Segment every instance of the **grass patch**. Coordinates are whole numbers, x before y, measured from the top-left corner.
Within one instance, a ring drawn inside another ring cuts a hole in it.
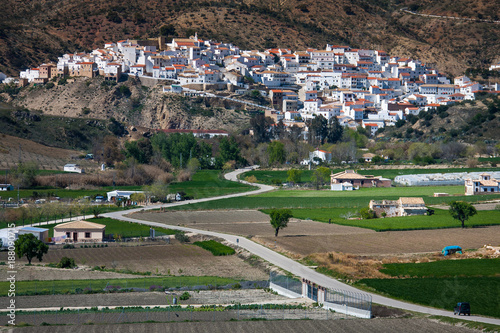
[[[184,191],[187,195],[196,199],[203,198],[226,195],[227,194],[240,193],[257,189],[256,187],[224,179],[221,173],[216,170],[202,170],[193,175],[192,180],[180,183],[173,183],[169,185],[169,193],[176,193],[182,191]]]
[[[440,173],[471,172],[494,171],[499,171],[495,168],[448,168],[446,169],[398,169],[364,170],[357,170],[355,171],[362,175],[367,175],[380,176],[394,180],[395,177],[401,175],[417,174]],[[242,179],[249,176],[255,176],[260,184],[261,183],[271,185],[273,179],[278,179],[283,183],[287,182],[288,177],[287,172],[282,170],[278,171],[266,170],[253,170],[244,173],[239,177]],[[302,170],[301,181],[303,183],[311,182],[314,170]],[[331,169],[332,173],[336,173],[344,171],[345,169],[336,168]]]
[[[140,224],[131,222],[127,222],[113,219],[109,218],[92,218],[86,220],[92,222],[106,225],[106,230],[105,228],[106,235],[112,234],[116,237],[117,235],[121,235],[123,237],[149,237],[150,226]],[[175,235],[178,231],[170,229],[158,227],[154,227],[157,236],[166,235]]]
[[[491,276],[489,277],[464,277],[442,278],[419,278],[397,279],[362,279],[355,284],[361,287],[365,287],[391,297],[408,301],[415,303],[452,311],[457,302],[470,302],[471,306],[471,314],[476,314],[495,317],[500,317],[500,298],[498,297],[500,288],[500,278]]]
[[[235,251],[234,249],[230,247],[220,243],[213,240],[209,240],[207,241],[198,241],[193,243],[193,244],[211,252],[214,256],[223,256],[232,255],[236,252]]]
[[[364,188],[360,190],[347,192],[343,192],[324,190],[278,190],[251,196],[225,199],[188,205],[183,207],[174,207],[173,210],[193,210],[198,209],[202,210],[213,209],[261,209],[284,208],[360,208],[368,206],[370,200],[396,200],[403,196],[408,197],[422,197],[427,205],[445,204],[451,201],[460,200],[471,202],[476,202],[500,198],[500,194],[473,196],[464,196],[464,186],[437,186],[435,187],[402,187],[380,188]],[[450,194],[450,197],[433,197],[435,192],[446,192]]]
[[[356,211],[356,209],[336,208],[326,208],[322,209],[292,209],[292,213],[295,218],[307,220],[308,219],[323,222],[327,222],[331,219],[332,223],[349,226],[361,227],[378,231],[394,231],[413,230],[432,229],[455,228],[461,227],[461,223],[452,218],[447,210],[435,209],[435,214],[430,216],[413,216],[399,217],[383,218],[364,220],[349,220],[340,217],[343,213]],[[466,227],[472,227],[500,225],[500,211],[478,211],[478,214],[472,217],[466,223]],[[269,210],[262,210],[264,213],[269,214]]]
[[[90,218],[85,220],[88,221],[106,225],[105,232],[106,236],[112,234],[116,237],[118,234],[125,238],[132,237],[149,237],[150,233],[150,226],[140,224],[131,222],[127,222],[113,219],[109,218]],[[156,236],[167,235],[175,235],[178,231],[166,228],[154,227]],[[53,237],[54,233],[53,228],[59,224],[50,224],[48,225],[44,225],[39,227],[49,229],[49,237]]]
[[[167,277],[153,277],[125,279],[110,279],[86,280],[64,280],[42,281],[16,281],[16,295],[45,295],[58,294],[81,293],[98,293],[108,291],[118,291],[130,288],[140,288],[148,290],[153,289],[159,290],[163,288],[176,288],[198,286],[208,285],[213,286],[217,286],[241,282],[235,279],[212,276],[169,276]],[[9,285],[9,281],[0,281],[0,296],[7,296]]]
[[[224,179],[219,171],[215,170],[202,170],[193,175],[192,180],[184,182],[174,182],[169,185],[169,193],[175,193],[183,191],[189,196],[196,199],[223,195],[235,193],[240,193],[256,189],[256,187]],[[88,190],[84,189],[74,190],[70,190],[52,187],[50,188],[45,187],[41,188],[25,189],[19,191],[20,198],[29,198],[33,196],[33,192],[37,192],[39,197],[57,197],[74,199],[86,196],[93,198],[98,195],[106,196],[106,192],[117,190],[135,190],[133,191],[145,190],[144,186],[134,186],[119,186],[115,187],[109,186],[105,186],[98,189]],[[11,196],[17,198],[17,191],[13,191]],[[57,171],[48,171],[52,173]]]
[[[447,277],[460,276],[464,277],[481,276],[496,276],[500,275],[500,258],[495,259],[473,259],[451,260],[443,260],[425,263],[404,263],[384,264],[380,272],[396,277],[410,276],[411,277]]]

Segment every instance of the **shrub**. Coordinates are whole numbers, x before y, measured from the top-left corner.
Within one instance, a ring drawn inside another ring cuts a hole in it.
[[[46,89],[50,89],[54,87],[56,85],[52,82],[48,82],[45,86]]]
[[[73,249],[76,247],[72,244],[65,244],[63,247],[63,249]]]
[[[360,210],[360,216],[364,219],[372,219],[377,217],[375,212],[367,207],[366,207]]]
[[[59,267],[57,268],[72,268],[76,267],[76,266],[75,262],[73,258],[66,257],[62,257],[60,261],[57,266]]]
[[[185,301],[183,300],[188,300],[191,296],[188,291],[184,292],[179,298],[179,300]]]
[[[185,243],[190,241],[189,237],[183,232],[180,232],[175,234],[175,239],[182,243]]]

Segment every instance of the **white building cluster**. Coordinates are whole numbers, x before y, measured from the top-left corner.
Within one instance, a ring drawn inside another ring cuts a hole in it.
[[[328,45],[324,50],[310,49],[299,51],[279,48],[262,51],[254,50],[241,50],[232,44],[200,39],[196,36],[187,39],[174,38],[169,44],[162,38],[142,41],[138,40],[122,40],[115,43],[106,43],[103,48],[87,53],[66,54],[58,58],[57,64],[46,64],[21,72],[20,77],[26,83],[46,83],[51,77],[64,75],[93,77],[101,75],[108,79],[118,80],[122,74],[153,78],[159,80],[172,80],[177,84],[167,91],[179,92],[197,85],[203,85],[201,89],[222,89],[228,85],[237,87],[239,93],[246,89],[259,90],[263,96],[270,96],[273,109],[266,112],[277,121],[282,120],[286,126],[304,126],[304,121],[320,115],[328,119],[336,116],[341,124],[354,128],[360,125],[375,132],[382,127],[393,125],[399,120],[433,108],[475,98],[475,93],[484,88],[463,75],[452,82],[433,68],[417,60],[392,56],[381,50],[352,49],[348,46]]]

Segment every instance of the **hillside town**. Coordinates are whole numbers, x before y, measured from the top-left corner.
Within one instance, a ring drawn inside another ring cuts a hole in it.
[[[452,80],[437,70],[434,65],[425,64],[418,60],[397,57],[380,50],[355,49],[348,46],[326,45],[324,50],[310,49],[295,51],[289,49],[243,50],[232,44],[200,39],[196,36],[188,38],[173,38],[169,44],[163,37],[147,40],[123,40],[106,43],[102,49],[96,49],[89,53],[65,54],[58,58],[57,64],[45,64],[21,72],[19,85],[44,84],[53,78],[67,76],[92,78],[100,75],[106,80],[118,81],[125,75],[153,80],[164,85],[163,92],[168,93],[179,93],[188,96],[206,96],[215,97],[223,91],[266,98],[270,101],[269,105],[246,103],[265,110],[267,116],[289,127],[295,125],[303,128],[307,132],[306,121],[320,115],[329,120],[336,117],[341,125],[354,129],[361,126],[374,134],[381,128],[394,125],[399,120],[404,120],[410,115],[467,100],[474,100],[476,93],[484,89],[496,92],[500,90],[499,84],[487,88],[463,75]]]

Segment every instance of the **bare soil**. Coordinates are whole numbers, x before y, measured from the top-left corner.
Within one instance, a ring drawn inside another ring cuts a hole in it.
[[[43,259],[43,263],[58,263],[63,256],[74,258],[77,265],[82,265],[90,267],[99,266],[104,266],[109,269],[126,270],[137,272],[151,272],[152,274],[171,275],[214,276],[240,278],[248,280],[258,280],[267,279],[268,275],[261,269],[250,265],[236,255],[228,256],[214,256],[208,251],[196,246],[172,241],[172,244],[165,245],[133,246],[98,248],[50,249]],[[67,274],[61,270],[47,278],[47,271],[34,269],[26,272],[24,276],[20,273],[20,279],[69,279],[78,278],[70,269]],[[7,261],[7,253],[3,251],[0,255],[0,261]],[[28,263],[24,257],[17,261],[18,266]],[[32,263],[37,264],[36,260]]]
[[[237,332],[241,333],[270,332],[278,333],[282,332],[291,333],[316,332],[334,332],[351,333],[368,332],[372,333],[403,332],[411,333],[415,332],[467,333],[478,332],[467,328],[452,326],[421,318],[417,319],[389,319],[379,318],[370,320],[359,319],[343,320],[306,320],[250,321],[204,322],[151,323],[112,325],[84,325],[33,327],[18,328],[17,330],[24,332],[49,333],[68,332],[76,333],[83,332],[89,333],[114,332],[145,332],[149,333],[164,332],[186,333],[197,332]]]
[[[397,231],[343,235],[330,234],[310,236],[298,236],[260,237],[255,239],[273,248],[275,243],[279,248],[305,256],[313,253],[328,252],[332,251],[362,255],[373,255],[398,256],[407,254],[420,253],[440,252],[444,246],[457,244],[466,249],[477,249],[489,244],[495,245],[499,242],[500,226],[493,226],[489,227],[460,229],[461,228],[430,230],[404,231]]]
[[[63,269],[40,266],[39,267],[35,261],[33,266],[25,266],[24,264],[15,266],[17,272],[16,281],[33,280],[85,280],[104,279],[127,278],[137,278],[137,275],[111,272],[93,271],[88,267],[80,267],[77,269]],[[0,267],[0,280],[5,281],[8,276],[8,265],[4,265]],[[42,261],[41,265],[46,261]]]
[[[270,224],[269,216],[257,210],[219,210],[215,211],[193,211],[151,212],[136,213],[132,215],[133,218],[180,226],[190,227],[199,229],[219,232],[240,235],[247,237],[256,236],[262,236],[262,237],[274,235],[274,230]],[[323,235],[327,234],[342,235],[365,233],[375,233],[375,231],[360,228],[295,219],[291,219],[287,227],[279,232],[279,236],[299,237],[313,235]]]
[[[278,250],[304,256],[314,253],[331,252],[333,251],[361,255],[378,255],[389,256],[419,253],[440,252],[444,246],[458,244],[465,249],[475,249],[480,248],[487,244],[497,245],[500,232],[500,226],[460,229],[461,228],[429,230],[377,232],[367,229],[293,219],[289,222],[288,227],[280,231],[277,238],[273,237],[273,230],[269,223],[269,217],[265,214],[255,210],[232,210],[228,211],[193,211],[171,212],[149,212],[133,214],[134,218],[219,232],[235,234],[249,237],[272,248],[276,246]]]

